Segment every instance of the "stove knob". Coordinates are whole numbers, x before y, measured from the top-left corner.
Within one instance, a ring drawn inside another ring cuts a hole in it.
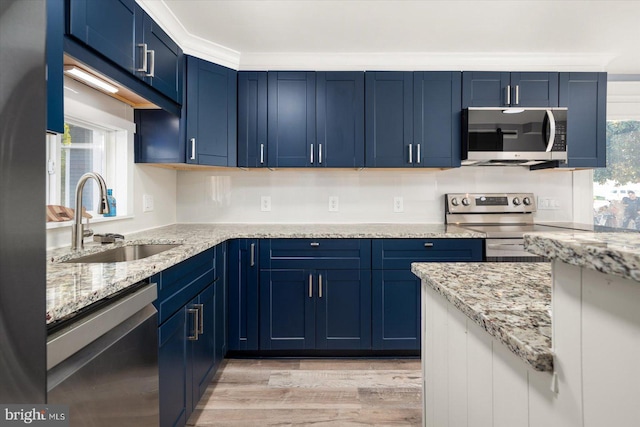
[[[528,197],[524,197],[523,200],[524,205],[528,206],[532,203],[530,198]]]
[[[458,206],[459,204],[458,200],[456,199],[458,198],[452,198],[451,200],[451,204],[454,206]]]
[[[513,204],[516,206],[519,206],[521,203],[520,199],[517,197],[516,196],[513,200]]]
[[[470,203],[469,199],[465,197],[465,198],[462,199],[462,204],[465,206],[469,206],[470,204]]]

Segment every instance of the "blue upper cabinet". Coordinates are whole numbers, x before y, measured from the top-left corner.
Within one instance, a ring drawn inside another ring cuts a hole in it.
[[[64,132],[63,84],[63,45],[65,20],[64,9],[64,0],[47,0],[46,5],[47,20],[46,39],[47,86],[47,130],[51,132],[60,133]]]
[[[238,156],[237,163],[239,167],[267,167],[267,72],[238,72]]]
[[[136,74],[153,87],[177,103],[181,103],[183,76],[183,55],[181,49],[141,8],[137,6],[136,15],[136,47],[138,51],[136,58]]]
[[[415,72],[413,86],[414,116],[413,120],[414,150],[413,157],[413,167],[460,167],[460,146],[461,136],[460,132],[461,114],[461,72]]]
[[[364,167],[364,72],[318,72],[316,76],[317,80],[317,146],[312,154],[313,159],[312,166],[327,167]]]
[[[568,167],[606,167],[606,97],[607,77],[606,73],[570,72],[572,73],[560,73],[559,103],[561,107],[568,107],[567,132]]]
[[[553,107],[558,106],[558,73],[550,72],[495,72],[474,71],[470,72],[463,72],[462,108],[475,107]]]
[[[316,138],[316,74],[312,72],[268,72],[268,155],[267,166],[272,167],[304,167],[312,165],[318,161]]]
[[[365,74],[366,84],[366,167],[404,167],[411,166],[414,160],[413,153],[413,72],[367,72]]]
[[[180,135],[180,118],[166,111],[158,109],[136,109],[134,112],[134,120],[136,124],[136,132],[134,136],[134,150],[136,163],[185,163],[185,150],[184,139]]]
[[[100,53],[132,74],[135,68],[135,22],[136,4],[135,0],[69,0],[69,24],[68,33]]]
[[[186,133],[187,163],[194,164],[218,166],[236,166],[237,98],[237,71],[193,57],[187,56],[187,69],[186,110],[183,114],[186,122]]]

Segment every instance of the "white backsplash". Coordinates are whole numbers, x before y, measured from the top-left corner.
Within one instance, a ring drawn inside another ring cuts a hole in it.
[[[588,203],[590,196],[590,171],[556,171],[550,170],[532,171],[519,167],[465,167],[445,170],[365,169],[361,170],[335,169],[280,169],[276,170],[260,169],[219,169],[204,171],[179,171],[177,175],[177,222],[265,223],[442,223],[444,216],[444,194],[452,192],[532,192],[538,197],[543,197],[556,201],[557,207],[551,210],[539,210],[536,216],[537,221],[575,221],[574,209],[584,209],[575,202]],[[393,197],[403,197],[404,212],[393,212]],[[261,196],[271,197],[271,211],[261,211]],[[338,212],[329,212],[329,197],[339,197]],[[574,198],[574,190],[578,196]]]

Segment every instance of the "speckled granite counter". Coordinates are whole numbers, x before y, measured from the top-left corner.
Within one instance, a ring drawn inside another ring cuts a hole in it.
[[[553,355],[551,351],[551,268],[549,263],[414,263],[411,270],[428,285],[442,295],[451,303],[490,334],[506,345],[510,350],[530,364],[537,371],[553,371]]]
[[[618,276],[640,282],[640,233],[630,232],[608,233],[578,232],[580,233],[535,233],[524,236],[524,244],[527,251],[553,259],[561,260],[566,263],[595,270],[604,273]]]
[[[55,249],[47,252],[47,324],[64,319],[90,304],[108,297],[140,281],[226,240],[236,238],[483,238],[485,234],[471,232],[457,227],[440,224],[323,224],[319,225],[305,224],[178,224],[127,235],[125,242],[104,245],[89,243],[82,252],[74,253],[68,248]],[[60,263],[66,260],[124,245],[137,243],[178,243],[182,246],[138,261],[97,264]]]

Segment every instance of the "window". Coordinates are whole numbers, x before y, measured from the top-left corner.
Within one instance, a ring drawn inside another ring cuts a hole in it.
[[[593,170],[594,184],[593,195],[594,225],[629,230],[640,230],[640,82],[609,82],[608,87],[609,92],[607,108],[608,112],[607,129],[606,133],[607,167]]]

